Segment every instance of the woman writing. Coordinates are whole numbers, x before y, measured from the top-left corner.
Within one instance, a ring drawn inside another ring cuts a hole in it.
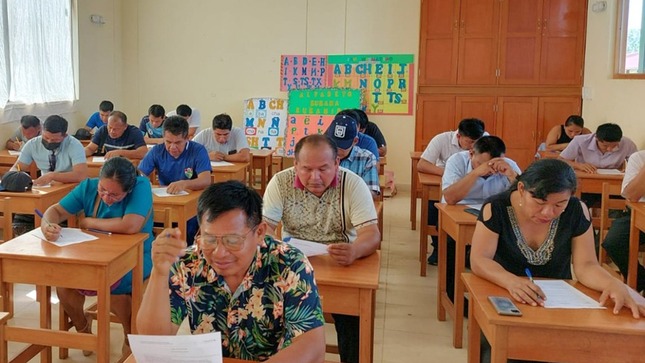
[[[570,115],[563,125],[554,126],[547,135],[545,143],[547,151],[560,151],[564,150],[573,138],[578,135],[591,133],[591,131],[584,127],[584,121],[582,117],[577,115]]]
[[[60,237],[61,227],[57,224],[82,211],[87,216],[80,221],[80,228],[99,230],[114,233],[126,234],[145,233],[149,235],[144,244],[144,279],[149,276],[152,266],[150,251],[153,238],[152,199],[151,186],[148,178],[138,175],[135,167],[130,161],[122,157],[115,157],[107,160],[100,170],[99,177],[84,180],[58,203],[48,208],[41,223],[41,229],[48,241],[55,241]],[[89,292],[59,287],[57,293],[63,307],[78,332],[91,333],[91,320],[84,315],[84,301]],[[112,286],[110,308],[122,323],[125,335],[131,333],[131,306],[132,272],[128,272],[116,285]],[[126,340],[123,347],[124,353],[130,352]],[[84,351],[84,355],[90,355],[91,351]]]

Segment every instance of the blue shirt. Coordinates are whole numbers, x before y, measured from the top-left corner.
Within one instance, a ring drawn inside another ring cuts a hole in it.
[[[90,128],[91,129],[97,128],[98,129],[101,127],[106,125],[107,124],[103,122],[100,117],[100,112],[96,112],[91,115],[86,124],[86,126]]]
[[[378,171],[376,166],[377,162],[376,158],[372,153],[357,146],[353,146],[348,156],[340,161],[340,166],[341,166],[353,172],[361,177],[367,184],[370,190],[380,193],[380,185],[378,175]]]
[[[138,175],[134,188],[120,201],[109,206],[103,202],[102,198],[98,198],[99,204],[95,217],[94,214],[94,205],[98,191],[98,178],[92,178],[84,180],[59,202],[60,206],[67,212],[71,214],[76,214],[82,210],[87,217],[106,218],[121,218],[126,215],[131,214],[135,214],[146,218],[140,232],[148,234],[148,238],[144,242],[144,248],[143,274],[145,279],[149,276],[152,268],[151,253],[151,245],[154,238],[152,232],[153,225],[152,206],[152,194],[150,182],[148,178]],[[124,294],[131,293],[132,287],[132,271],[125,275],[116,289],[112,291],[112,294]]]
[[[363,149],[370,151],[375,156],[377,161],[381,160],[380,159],[379,155],[378,148],[376,141],[370,136],[359,132],[358,135],[358,141],[356,145]]]
[[[163,138],[163,121],[159,126],[155,128],[150,122],[148,114],[141,119],[140,123],[139,128],[144,136],[148,136],[150,138]]]
[[[92,138],[92,143],[98,145],[97,152],[101,154],[114,150],[135,150],[142,146],[146,145],[141,133],[136,126],[128,125],[124,132],[120,137],[115,139],[111,137],[108,132],[107,126],[101,126]]]
[[[199,174],[205,171],[210,172],[212,169],[208,153],[205,148],[201,145],[192,141],[188,141],[183,151],[178,158],[174,158],[166,149],[164,144],[159,144],[150,149],[146,155],[139,164],[138,169],[146,175],[149,175],[156,168],[157,174],[161,185],[168,185],[175,181],[196,179]]]

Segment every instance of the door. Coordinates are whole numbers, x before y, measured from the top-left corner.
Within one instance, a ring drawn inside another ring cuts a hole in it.
[[[417,94],[417,107],[415,133],[415,151],[423,151],[431,139],[437,134],[454,129],[455,109],[455,96],[437,96]]]
[[[538,101],[538,97],[499,97],[498,100],[499,109],[497,127],[496,126],[497,134],[504,142],[506,146],[506,156],[514,160],[520,167],[523,171],[533,160],[536,152],[536,140]]]
[[[500,39],[501,43],[500,54],[500,71],[499,84],[534,84],[539,82],[540,56],[540,45],[542,29],[542,0],[508,0],[502,2]]]
[[[572,97],[540,97],[538,108],[538,117],[537,130],[538,128],[537,144],[544,142],[548,133],[554,126],[563,124],[570,115],[581,115],[581,97],[570,96]]]
[[[496,83],[496,72],[497,66],[500,2],[496,0],[462,0],[461,4],[459,28],[459,59],[457,84],[479,85]]]
[[[419,61],[420,59],[419,82],[420,86],[455,84],[457,78],[459,19],[459,0],[422,0],[421,5]]]

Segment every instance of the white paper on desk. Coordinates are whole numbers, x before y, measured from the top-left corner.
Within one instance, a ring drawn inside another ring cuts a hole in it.
[[[211,165],[212,167],[216,167],[231,166],[236,164],[234,164],[229,162],[223,161],[211,161]]]
[[[51,187],[51,183],[43,184],[35,184],[35,180],[32,180],[33,184],[32,188],[47,188]]]
[[[167,192],[167,188],[165,187],[162,187],[158,188],[152,188],[152,192],[157,196],[162,197],[170,197],[175,196],[188,195],[189,193],[185,191],[181,191],[175,194],[171,194]]]
[[[605,307],[601,306],[599,302],[589,297],[566,282],[562,280],[534,280],[535,284],[539,286],[546,295],[545,306],[547,308],[581,309],[604,309]]]
[[[61,235],[57,241],[47,241],[58,246],[65,246],[89,241],[98,239],[98,237],[83,232],[77,228],[61,228]],[[47,240],[46,239],[42,232],[40,228],[36,228],[29,233],[41,239]]]
[[[8,150],[9,155],[18,156],[22,155],[21,154],[21,151],[12,150]]]
[[[617,169],[596,169],[596,173],[598,174],[611,175],[623,175],[624,173]]]
[[[285,242],[295,247],[308,257],[320,255],[328,254],[327,245],[321,243],[294,238],[289,237],[285,238]]]
[[[166,336],[128,335],[131,349],[137,363],[182,363],[186,362],[201,363],[222,363],[223,359],[221,349],[221,332],[214,332],[203,334]]]
[[[149,149],[153,148],[156,144],[146,144],[147,148]]]
[[[92,158],[92,162],[103,163],[106,161],[104,156],[95,156]]]

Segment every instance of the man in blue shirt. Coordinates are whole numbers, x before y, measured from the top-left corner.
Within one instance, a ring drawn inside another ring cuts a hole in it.
[[[86,123],[85,128],[92,133],[96,131],[101,127],[107,125],[109,115],[114,109],[114,104],[110,101],[105,100],[100,103],[99,107],[99,111],[92,114]]]
[[[106,158],[121,156],[132,159],[140,159],[144,157],[148,150],[141,133],[135,126],[127,124],[127,117],[122,111],[114,111],[110,113],[107,125],[100,128],[94,135],[91,142],[85,148],[85,152],[86,156],[96,155],[105,155]]]
[[[160,143],[163,139],[163,123],[166,117],[166,113],[164,107],[158,104],[152,104],[148,110],[148,114],[141,119],[139,127],[144,137],[144,141],[147,143]]]
[[[380,159],[378,146],[375,140],[371,136],[358,132],[358,140],[356,145],[362,149],[370,151],[376,158],[378,163]],[[343,115],[351,117],[358,125],[359,114],[353,109],[348,109],[338,112],[337,116]],[[378,171],[378,164],[377,169]]]

